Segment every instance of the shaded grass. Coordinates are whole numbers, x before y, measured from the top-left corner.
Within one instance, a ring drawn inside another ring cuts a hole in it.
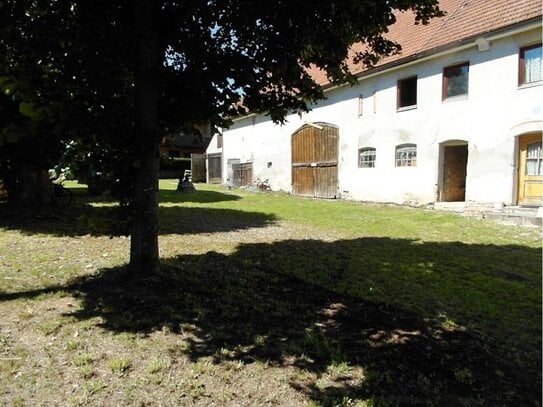
[[[102,327],[113,332],[150,333],[166,329],[184,337],[187,345],[177,350],[195,362],[211,357],[217,369],[237,370],[256,361],[278,367],[293,366],[301,371],[291,378],[291,386],[322,405],[333,405],[345,397],[354,400],[376,400],[385,404],[425,404],[428,400],[439,405],[464,403],[470,405],[480,400],[485,404],[531,404],[540,398],[540,317],[537,312],[540,301],[535,279],[528,278],[512,288],[508,286],[508,277],[497,268],[476,280],[467,279],[456,271],[466,261],[446,256],[451,244],[421,243],[397,239],[364,238],[329,242],[311,240],[242,245],[231,255],[214,253],[166,259],[164,273],[159,279],[133,279],[122,269],[105,271],[98,276],[75,282],[71,289],[81,298],[83,307],[69,316],[82,320],[100,318]],[[420,259],[435,256],[433,271],[440,279],[436,282],[419,279],[406,286],[402,280],[386,295],[384,282],[374,281],[377,293],[364,289],[366,277],[387,274],[398,264],[403,264],[403,274],[410,265],[395,258],[395,253],[413,251],[411,267],[418,273]],[[385,248],[371,270],[357,265],[345,265],[346,253],[370,251]],[[496,255],[494,247],[486,245],[465,245],[464,249],[474,255],[473,262]],[[348,377],[331,384],[320,379],[331,375]],[[539,259],[538,249],[524,250],[526,258]],[[516,261],[507,250],[499,259],[504,263]],[[357,276],[359,284],[341,274],[346,269]],[[477,293],[477,297],[461,294],[462,290]],[[519,306],[509,306],[506,301],[515,301]],[[324,259],[317,253],[329,253]]]
[[[162,276],[130,276],[121,265],[124,260],[114,252],[127,250],[126,241],[106,227],[89,228],[72,222],[78,210],[91,221],[109,223],[114,210],[104,196],[98,204],[79,191],[76,195],[77,206],[56,211],[57,218],[0,219],[0,263],[2,270],[0,316],[5,323],[0,324],[0,356],[7,359],[0,367],[0,400],[37,400],[43,404],[59,403],[52,395],[67,394],[69,404],[130,404],[225,405],[234,403],[331,406],[374,405],[537,405],[541,398],[541,249],[540,230],[499,226],[487,221],[443,213],[385,205],[303,199],[276,193],[251,193],[198,184],[196,194],[176,194],[174,181],[162,181],[161,234],[171,243],[164,255]],[[269,225],[290,232],[288,225],[307,232],[304,238],[290,239],[288,234],[266,238]],[[238,237],[259,231],[259,242],[238,243]],[[72,379],[56,393],[58,371]],[[75,247],[79,249],[50,254],[62,247]]]

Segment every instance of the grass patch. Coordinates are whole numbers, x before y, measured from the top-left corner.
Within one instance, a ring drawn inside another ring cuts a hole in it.
[[[107,367],[114,373],[121,375],[128,371],[131,366],[131,361],[129,358],[123,357],[113,357],[109,359],[107,363]]]
[[[150,374],[154,374],[165,371],[169,369],[171,365],[171,361],[169,359],[159,358],[155,358],[150,361],[145,370],[146,372]]]
[[[306,329],[304,333],[303,343],[302,347],[304,354],[309,355],[312,359],[316,359],[327,364],[330,363],[334,365],[344,363],[344,355],[343,355],[339,344],[334,342],[326,335],[319,331]]]
[[[88,365],[92,364],[93,360],[93,356],[89,353],[81,353],[74,356],[73,361],[74,365],[79,367]]]
[[[68,400],[88,404],[227,405],[234,404],[303,406],[422,405],[537,405],[541,398],[541,233],[539,229],[500,226],[486,220],[399,206],[305,199],[278,193],[254,193],[198,184],[196,193],[176,194],[177,180],[161,180],[160,239],[163,268],[161,276],[131,276],[124,267],[129,241],[116,227],[114,203],[106,196],[97,200],[86,195],[85,188],[74,189],[74,204],[51,212],[23,215],[0,205],[0,265],[0,403],[55,405]]]
[[[99,393],[102,389],[106,387],[104,383],[100,380],[94,380],[90,381],[86,381],[83,385],[83,388],[85,396],[86,397],[92,396]]]

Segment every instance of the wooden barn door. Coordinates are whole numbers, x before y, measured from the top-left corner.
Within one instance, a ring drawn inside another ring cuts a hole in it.
[[[338,127],[319,123],[319,124],[306,124],[292,135],[292,192],[296,195],[323,198],[336,198],[338,186]]]
[[[208,181],[211,183],[220,183],[222,180],[222,153],[217,153],[213,154],[207,154],[208,164]]]
[[[206,158],[205,154],[191,154],[191,172],[192,176],[191,180],[196,183],[199,182],[206,182]]]

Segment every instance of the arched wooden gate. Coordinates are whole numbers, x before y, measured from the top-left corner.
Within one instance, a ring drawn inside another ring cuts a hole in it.
[[[292,135],[291,149],[292,153],[292,193],[296,195],[323,198],[336,198],[338,194],[338,146],[339,134],[337,127],[326,123],[311,123],[303,126]]]

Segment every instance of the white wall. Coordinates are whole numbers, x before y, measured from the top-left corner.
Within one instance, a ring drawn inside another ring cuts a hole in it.
[[[526,127],[528,123],[542,123],[542,85],[518,88],[518,53],[520,47],[540,41],[542,33],[540,29],[493,41],[490,50],[481,52],[474,47],[362,79],[357,86],[337,88],[326,93],[328,99],[313,106],[313,110],[303,116],[291,115],[284,126],[275,125],[264,116],[252,116],[236,121],[230,129],[224,131],[223,148],[223,178],[227,173],[226,167],[228,158],[237,158],[244,162],[252,161],[254,178],[269,179],[273,189],[291,191],[291,135],[306,122],[327,122],[339,126],[339,191],[342,196],[358,200],[402,203],[406,201],[431,202],[436,201],[436,188],[439,183],[440,143],[450,140],[465,140],[468,144],[468,163],[466,185],[466,200],[484,203],[501,202],[513,204],[516,179],[516,129]],[[470,63],[468,96],[442,102],[442,68],[466,61]],[[416,109],[397,112],[396,108],[397,80],[414,75],[418,76],[418,103]],[[395,146],[404,143],[417,143],[417,167],[395,167]],[[377,156],[376,168],[358,168],[358,148],[375,147]],[[358,115],[358,96],[363,94],[363,115]]]
[[[222,147],[218,147],[218,136],[219,136],[216,132],[211,138],[211,140],[206,150],[207,155],[208,154],[212,154],[221,153],[222,149]]]

